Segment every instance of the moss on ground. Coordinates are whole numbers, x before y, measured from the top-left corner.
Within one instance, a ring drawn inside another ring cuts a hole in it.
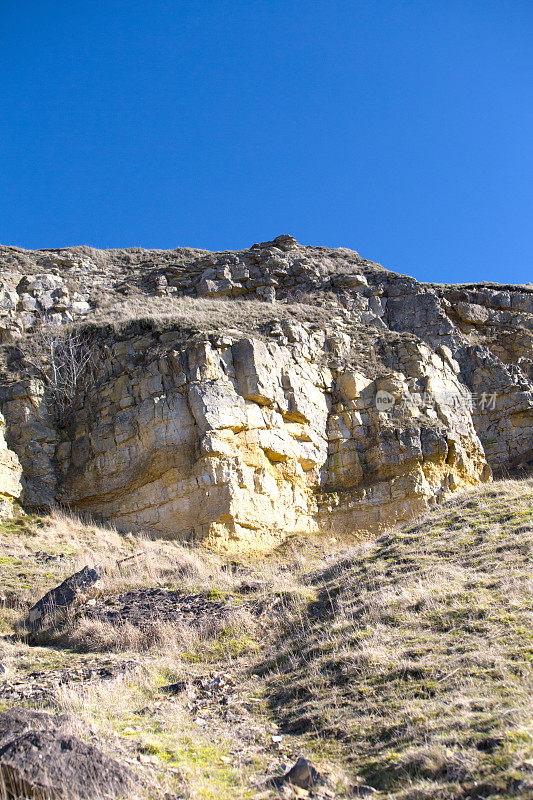
[[[533,481],[498,483],[448,500],[417,523],[334,556],[318,536],[301,541],[296,536],[266,559],[230,564],[221,556],[173,542],[148,541],[60,515],[20,518],[0,524],[0,584],[9,602],[0,609],[0,632],[8,635],[0,645],[8,654],[9,680],[35,682],[35,672],[47,676],[133,658],[140,668],[108,682],[66,683],[50,693],[49,708],[71,711],[93,729],[111,753],[149,770],[152,785],[145,797],[157,799],[184,791],[192,798],[243,799],[264,796],[260,780],[304,752],[325,770],[327,763],[340,771],[335,797],[354,797],[351,780],[373,786],[375,800],[494,800],[533,796],[533,613],[532,609]],[[144,652],[82,653],[59,647],[34,647],[10,641],[14,623],[25,607],[85,563],[104,563],[105,575],[100,592],[105,596],[144,586],[164,586],[232,602],[241,618],[200,638],[186,629],[167,647]],[[186,695],[170,698],[159,690],[162,685],[219,672],[229,675],[249,716],[242,732],[238,709],[235,723],[227,720],[215,701],[207,715],[191,709]],[[271,732],[279,727],[284,734],[283,754],[272,745]],[[256,588],[240,590],[243,579]],[[131,554],[143,556],[123,562]],[[0,697],[0,708],[10,704]]]
[[[288,618],[258,669],[267,678],[270,706],[285,730],[335,745],[338,756],[386,798],[454,800],[477,797],[533,796],[532,624],[533,482],[504,482],[446,502],[418,523],[386,537],[312,575],[310,581],[319,592],[319,600],[308,605],[305,617]]]

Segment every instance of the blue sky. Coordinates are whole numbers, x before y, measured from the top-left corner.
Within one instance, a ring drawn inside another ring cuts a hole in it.
[[[426,281],[533,281],[533,3],[529,0],[268,0],[216,1],[142,0],[0,0],[0,242],[30,248],[88,244],[98,247],[142,246],[168,248],[185,245],[215,249],[237,249],[289,232],[303,243],[350,247],[388,267]]]

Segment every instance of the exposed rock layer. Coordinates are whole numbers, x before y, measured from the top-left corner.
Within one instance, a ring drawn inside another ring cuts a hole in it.
[[[410,517],[459,487],[490,479],[491,473],[528,467],[532,448],[533,287],[425,285],[388,271],[348,250],[305,247],[286,236],[237,253],[208,253],[197,251],[94,251],[87,248],[32,252],[3,247],[4,346],[13,366],[29,335],[35,338],[44,322],[58,326],[93,319],[94,364],[76,390],[68,420],[58,424],[48,384],[38,374],[1,389],[2,408],[8,422],[9,440],[24,466],[25,502],[33,507],[60,501],[111,520],[119,526],[201,540],[223,549],[269,548],[289,533],[324,530],[345,534],[373,532]]]
[[[15,453],[8,449],[5,439],[5,423],[3,415],[0,412],[0,518],[12,515],[13,505],[20,496],[22,488],[20,481],[22,470],[19,460]]]

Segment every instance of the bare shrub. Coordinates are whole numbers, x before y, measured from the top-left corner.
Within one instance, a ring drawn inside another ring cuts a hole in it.
[[[24,358],[25,364],[43,380],[50,410],[59,426],[64,426],[68,423],[80,390],[86,389],[93,375],[96,349],[92,337],[85,331],[72,327],[45,323],[36,329],[28,343]]]

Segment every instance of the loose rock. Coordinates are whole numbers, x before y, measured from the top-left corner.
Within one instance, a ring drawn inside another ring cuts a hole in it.
[[[66,608],[72,604],[80,592],[88,589],[100,580],[101,576],[99,569],[86,566],[81,570],[68,578],[58,586],[51,590],[29,610],[27,620],[27,627],[33,631],[40,629],[50,617],[54,615],[58,610]]]
[[[279,787],[289,784],[305,790],[309,790],[323,782],[323,778],[310,761],[301,755],[296,762],[286,774],[282,776],[272,778],[271,782],[274,786]]]

